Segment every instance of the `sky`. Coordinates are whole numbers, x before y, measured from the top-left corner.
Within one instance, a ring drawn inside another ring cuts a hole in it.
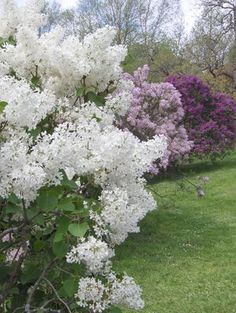
[[[193,26],[196,19],[200,13],[200,11],[196,4],[196,0],[181,0],[181,4],[184,15],[186,29],[188,33],[189,32]]]

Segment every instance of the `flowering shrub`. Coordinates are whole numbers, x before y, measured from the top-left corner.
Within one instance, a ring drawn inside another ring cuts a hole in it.
[[[232,97],[225,94],[219,93],[213,94],[208,86],[201,81],[198,77],[186,75],[175,75],[167,78],[167,81],[173,84],[178,89],[182,96],[182,100],[185,113],[184,124],[190,139],[194,142],[193,151],[196,155],[201,156],[205,155],[214,158],[224,153],[231,148],[235,135],[235,125],[236,103]]]
[[[166,169],[169,164],[182,160],[191,151],[191,143],[188,138],[185,128],[181,125],[184,114],[182,106],[180,93],[176,90],[172,84],[168,83],[151,83],[147,82],[149,72],[149,68],[146,64],[143,68],[139,68],[133,75],[126,74],[125,77],[134,83],[133,94],[133,100],[127,113],[121,123],[122,128],[128,129],[143,141],[149,140],[156,135],[164,135],[167,139],[168,147],[163,157],[152,165],[150,172],[157,173],[159,168],[163,168]]]
[[[122,80],[120,62],[125,59],[126,49],[122,46],[111,46],[116,33],[113,28],[106,27],[88,36],[81,42],[77,36],[64,37],[64,30],[59,27],[39,36],[39,29],[47,18],[40,13],[43,5],[43,1],[30,0],[23,7],[18,7],[14,1],[1,0],[0,51],[0,204],[1,211],[0,232],[1,265],[0,286],[0,308],[5,312],[79,312],[121,312],[115,305],[125,305],[134,309],[142,308],[144,303],[141,297],[141,290],[130,276],[115,273],[112,269],[112,261],[115,245],[123,242],[130,233],[139,231],[138,223],[147,213],[155,208],[155,202],[150,193],[145,190],[145,180],[141,177],[155,159],[161,158],[166,148],[166,139],[158,135],[148,141],[142,142],[130,132],[123,131],[114,126],[116,117],[125,114],[132,99],[132,83]]]

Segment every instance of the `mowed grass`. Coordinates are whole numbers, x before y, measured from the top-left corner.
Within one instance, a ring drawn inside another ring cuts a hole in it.
[[[202,198],[198,198],[193,190],[191,192],[179,191],[173,179],[168,178],[150,185],[158,194],[172,194],[172,202],[154,195],[159,203],[159,209],[151,213],[141,222],[141,233],[130,235],[129,239],[117,250],[115,265],[117,270],[124,271],[135,278],[135,281],[143,287],[143,296],[146,305],[143,313],[236,313],[236,152],[213,165],[209,162],[199,162],[183,168],[189,179],[193,180],[198,176],[207,176],[211,179],[205,189],[206,195]],[[133,310],[124,310],[125,313],[136,312]]]

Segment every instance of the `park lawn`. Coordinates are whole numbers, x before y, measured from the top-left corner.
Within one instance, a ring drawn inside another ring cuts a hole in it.
[[[232,154],[214,165],[207,161],[197,162],[184,168],[189,179],[195,180],[197,176],[207,176],[211,179],[205,189],[206,195],[202,198],[198,198],[195,191],[188,192],[179,190],[175,181],[166,178],[149,186],[160,194],[171,194],[172,201],[161,198],[155,194],[154,195],[159,203],[159,209],[151,213],[141,222],[141,233],[130,235],[129,239],[117,250],[115,263],[116,269],[127,272],[127,274],[133,276],[143,289],[143,296],[146,306],[141,312],[148,313],[236,313],[236,151]],[[135,312],[134,310],[122,310],[126,313]]]

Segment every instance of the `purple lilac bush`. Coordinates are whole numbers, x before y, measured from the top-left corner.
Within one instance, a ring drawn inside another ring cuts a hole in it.
[[[140,68],[132,75],[126,73],[125,78],[130,80],[134,83],[133,94],[133,100],[128,112],[121,123],[121,127],[129,130],[130,131],[143,141],[147,140],[156,135],[163,135],[167,138],[168,144],[168,148],[163,158],[155,163],[149,171],[156,174],[160,168],[166,169],[168,165],[186,158],[191,149],[192,144],[188,139],[187,133],[184,127],[181,123],[184,116],[184,112],[181,101],[181,95],[171,83],[149,83],[147,80],[149,72],[149,68],[146,64],[143,68]]]
[[[208,86],[201,81],[198,77],[191,75],[174,75],[168,77],[167,81],[175,86],[182,96],[183,107],[185,112],[184,123],[186,129],[190,140],[194,142],[193,151],[198,157],[208,156],[213,159],[227,152],[232,146],[235,136],[235,125],[236,103],[234,99],[230,96],[222,93],[213,94]]]

